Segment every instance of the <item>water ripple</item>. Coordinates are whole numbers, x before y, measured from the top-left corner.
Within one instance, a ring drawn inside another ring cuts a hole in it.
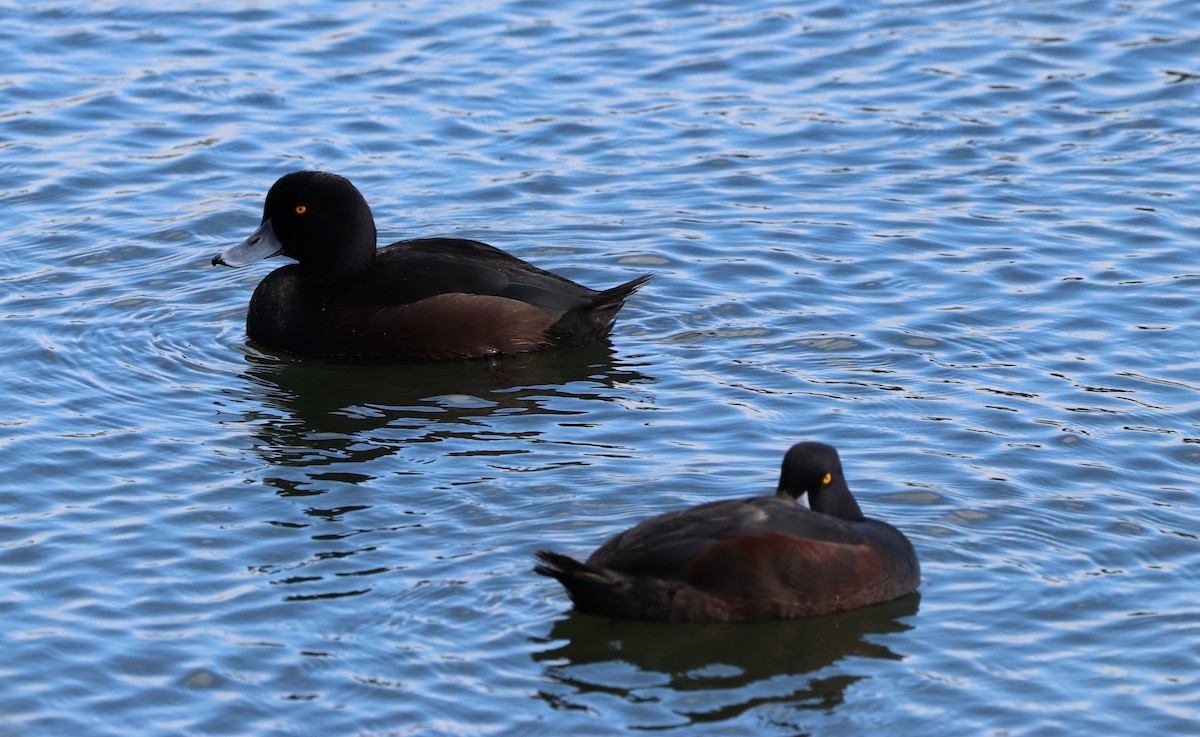
[[[0,569],[8,648],[0,732],[61,733],[584,734],[642,729],[854,734],[886,722],[896,733],[1108,734],[1125,727],[1183,735],[1200,719],[1196,656],[1178,644],[1195,638],[1196,470],[1200,465],[1200,404],[1189,328],[1195,326],[1195,113],[1197,8],[1183,1],[891,2],[556,4],[538,0],[493,0],[478,4],[186,3],[155,9],[57,1],[0,7],[0,36],[10,57],[0,78],[0,177],[8,238],[0,290],[7,410],[0,418]],[[604,287],[653,269],[657,279],[626,307],[612,341],[587,350],[453,366],[351,366],[278,357],[245,342],[245,303],[265,269],[212,270],[208,258],[256,226],[265,190],[280,173],[308,166],[350,175],[371,201],[383,240],[446,234],[483,239],[586,283]],[[922,597],[830,619],[756,626],[659,628],[572,615],[562,592],[529,572],[532,551],[548,546],[581,555],[638,519],[671,507],[771,490],[784,448],[809,436],[838,444],[863,508],[904,528],[921,553]]]

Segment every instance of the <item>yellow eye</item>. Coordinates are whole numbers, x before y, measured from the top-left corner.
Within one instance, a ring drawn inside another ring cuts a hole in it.
[[[831,483],[832,479],[832,473],[826,473],[822,480],[822,484],[827,485]]]
[[[306,213],[307,209],[306,205],[301,204],[294,207],[294,212],[298,215],[302,215]]]

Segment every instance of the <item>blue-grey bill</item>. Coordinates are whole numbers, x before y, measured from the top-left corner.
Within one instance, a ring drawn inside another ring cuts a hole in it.
[[[273,229],[270,219],[266,219],[257,230],[241,243],[213,257],[212,265],[223,265],[231,267],[241,267],[278,254],[284,249]]]

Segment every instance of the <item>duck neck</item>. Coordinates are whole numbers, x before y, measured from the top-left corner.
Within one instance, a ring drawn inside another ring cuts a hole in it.
[[[375,247],[373,242],[351,249],[347,248],[340,253],[338,258],[332,259],[325,263],[313,264],[309,272],[310,276],[320,282],[330,284],[338,284],[350,281],[368,270],[375,257]]]
[[[865,518],[856,500],[843,479],[838,479],[824,488],[814,492],[809,491],[809,499],[810,507],[813,511],[851,521],[859,521]]]

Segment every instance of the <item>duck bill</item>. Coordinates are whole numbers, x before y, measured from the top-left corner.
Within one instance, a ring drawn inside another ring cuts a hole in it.
[[[283,248],[274,231],[270,219],[264,220],[257,230],[241,243],[213,257],[212,265],[222,265],[232,267],[241,267],[281,253]]]

